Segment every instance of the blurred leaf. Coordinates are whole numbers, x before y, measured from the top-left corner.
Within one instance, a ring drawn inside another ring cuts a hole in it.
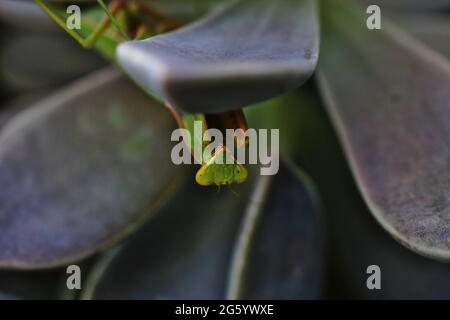
[[[323,227],[324,221],[319,213],[321,209],[308,178],[299,173],[291,164],[284,165],[279,173],[271,180],[267,177],[261,177],[254,191],[254,200],[259,198],[262,203],[252,205],[248,207],[242,223],[241,231],[230,274],[230,280],[227,297],[234,299],[312,299],[321,297],[322,285],[322,276],[325,268]]]
[[[12,118],[20,112],[26,109],[31,105],[37,100],[40,100],[49,95],[52,90],[36,90],[20,96],[18,96],[11,101],[4,105],[0,105],[0,131],[4,125]]]
[[[329,1],[325,17],[323,51],[319,64],[319,83],[327,106],[342,141],[354,175],[360,189],[372,212],[384,228],[407,247],[421,254],[438,259],[450,260],[450,139],[450,65],[448,60],[422,45],[384,20],[382,31],[370,31],[365,27],[365,12],[348,7],[340,1]]]
[[[296,110],[302,125],[298,125],[297,134],[289,137],[298,142],[299,163],[305,168],[317,184],[323,198],[327,216],[329,235],[328,266],[327,275],[329,288],[327,298],[336,299],[450,299],[450,287],[448,283],[449,265],[421,257],[400,245],[375,221],[355,185],[346,161],[335,134],[319,101],[315,103],[298,103]],[[368,290],[366,284],[367,277],[366,268],[374,264],[381,267],[381,290]],[[307,95],[312,102],[312,96],[302,90],[299,95]],[[288,113],[290,119],[293,115]],[[315,148],[315,152],[309,151]]]
[[[236,0],[142,0],[142,1],[151,3],[151,4],[174,17],[190,20],[208,12],[210,10],[225,3],[229,3]]]
[[[36,299],[56,299],[58,296],[59,288],[61,283],[63,272],[62,270],[54,270],[50,271],[28,272],[19,271],[4,271],[0,272],[0,300]]]
[[[339,184],[342,189],[333,201],[329,201],[329,207],[334,209],[330,217],[331,241],[329,277],[330,283],[329,298],[340,299],[450,299],[450,282],[448,278],[450,271],[450,265],[434,261],[418,255],[406,249],[390,237],[371,216],[356,188],[351,181],[350,172],[344,171],[343,178],[337,181],[321,181],[320,184]],[[381,290],[368,290],[366,284],[368,276],[366,270],[369,265],[378,265],[381,270]],[[345,166],[342,158],[340,166]]]
[[[315,197],[311,192],[309,183],[290,166],[283,162],[279,173],[272,177],[266,176],[238,187],[239,197],[226,190],[214,194],[214,190],[202,188],[189,182],[175,200],[165,207],[160,214],[139,233],[120,249],[112,259],[99,266],[100,271],[93,274],[84,294],[84,298],[117,299],[217,299],[241,297],[286,299],[291,298],[314,298],[320,295],[322,281],[323,243],[320,216]]]
[[[237,200],[233,194],[225,190],[215,194],[215,190],[194,185],[195,181],[189,180],[174,199],[149,223],[127,243],[123,245],[109,264],[100,263],[99,268],[103,270],[89,280],[85,287],[84,298],[115,299],[165,299],[218,298],[223,297],[229,259],[245,202]]]
[[[368,4],[379,5],[383,10],[384,8],[391,9],[395,9],[400,11],[411,10],[415,10],[419,11],[424,10],[442,10],[450,8],[450,0],[389,0],[365,0]]]
[[[167,200],[177,187],[183,176],[184,168],[173,166],[170,160],[170,133],[175,124],[169,112],[163,107],[153,101],[115,71],[111,69],[92,76],[40,102],[31,108],[17,115],[4,126],[0,138],[0,266],[14,268],[39,268],[65,264],[86,257],[116,242],[133,231]]]
[[[320,145],[320,152],[301,152],[302,156],[300,162],[308,171],[317,183],[323,197],[328,214],[329,246],[329,266],[328,271],[329,287],[328,298],[341,299],[450,299],[450,283],[448,279],[450,268],[448,264],[437,262],[420,256],[404,248],[385,232],[373,218],[356,187],[341,149],[323,110],[320,105],[310,105],[304,104],[299,106],[303,121],[312,124],[309,128],[303,126],[296,137],[315,137],[311,139],[305,138],[299,144],[301,151],[313,148],[307,144]],[[368,266],[374,264],[380,266],[382,290],[368,290],[366,285],[367,275],[366,270]]]
[[[280,152],[285,156],[292,158],[305,153],[316,153],[321,151],[321,146],[312,144],[301,144],[306,140],[314,139],[315,135],[303,136],[298,135],[299,130],[310,129],[314,131],[317,122],[309,120],[307,122],[304,113],[309,109],[305,106],[309,106],[312,108],[316,107],[317,99],[312,92],[310,82],[305,85],[301,91],[296,90],[258,104],[245,108],[244,111],[250,127],[258,129],[280,129]],[[308,146],[307,150],[299,151],[300,147]]]
[[[6,81],[6,86],[17,92],[46,88],[65,83],[97,69],[104,65],[104,62],[94,54],[81,48],[70,39],[60,35],[53,35],[37,34],[31,35],[21,34],[17,34],[13,37],[10,37],[0,52],[0,76]]]
[[[246,0],[237,2],[181,30],[144,40],[127,42],[118,47],[118,59],[124,70],[146,90],[152,92],[170,102],[176,107],[186,112],[216,112],[234,109],[264,100],[299,86],[313,73],[317,63],[319,40],[319,27],[317,2],[313,0],[286,0],[274,1]]]
[[[395,22],[401,25],[404,29],[420,39],[423,42],[447,57],[447,59],[450,59],[450,16],[443,14],[429,13],[425,14],[421,13],[416,13],[414,14],[409,14],[397,15],[393,18]]]
[[[327,271],[329,289],[327,298],[339,299],[450,299],[450,283],[448,279],[450,265],[434,261],[420,256],[404,248],[385,232],[373,218],[356,188],[342,151],[321,105],[317,101],[316,105],[301,104],[297,106],[303,122],[311,126],[301,126],[296,135],[290,138],[299,141],[299,162],[312,176],[322,194],[326,208],[329,234],[329,267]],[[380,266],[382,290],[368,290],[366,285],[367,275],[366,270],[368,266],[374,264]],[[318,146],[318,152],[305,152]]]
[[[12,299],[17,300],[51,300],[59,299],[70,300],[78,299],[79,290],[69,290],[67,287],[67,280],[70,275],[66,271],[67,265],[63,268],[41,271],[0,271],[0,300],[8,300]],[[81,271],[82,287],[84,282],[83,280],[86,274],[88,274],[94,264],[98,261],[98,256],[77,263]]]
[[[448,299],[450,294],[450,282],[448,281],[449,265],[424,258],[404,248],[389,236],[374,220],[355,186],[342,151],[317,95],[313,92],[312,87],[305,87],[299,91],[288,94],[268,102],[246,109],[250,126],[264,118],[271,127],[276,127],[279,123],[285,124],[280,132],[281,144],[286,143],[282,140],[294,141],[296,148],[292,153],[300,164],[311,176],[320,190],[327,215],[328,228],[328,264],[327,277],[328,289],[327,298],[338,299],[346,298],[357,299]],[[380,265],[382,290],[368,290],[366,286],[367,275],[366,268],[373,264]],[[290,123],[299,123],[295,127]]]
[[[39,6],[32,1],[4,0],[0,0],[0,21],[5,23],[9,26],[33,32],[39,31],[44,32],[54,32],[58,30],[57,26],[52,21],[39,7]]]

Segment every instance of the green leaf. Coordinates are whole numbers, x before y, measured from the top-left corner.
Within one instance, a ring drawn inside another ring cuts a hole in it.
[[[306,120],[308,115],[314,115],[309,111],[313,108],[317,107],[317,99],[312,90],[311,85],[306,85],[305,89],[300,91],[296,90],[283,95],[249,107],[244,109],[245,115],[251,128],[260,129],[280,129],[280,153],[287,157],[293,158],[306,153],[315,153],[320,152],[320,146],[314,144],[317,138],[321,138],[314,134],[304,135],[300,133],[306,130],[313,132],[316,128],[316,121]]]

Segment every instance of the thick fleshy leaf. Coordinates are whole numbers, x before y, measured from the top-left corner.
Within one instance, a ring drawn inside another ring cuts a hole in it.
[[[389,236],[376,222],[370,214],[354,183],[344,157],[326,114],[321,105],[319,98],[310,87],[273,100],[269,103],[260,104],[247,113],[251,125],[258,115],[270,125],[285,124],[281,139],[296,141],[297,150],[295,157],[300,165],[308,172],[317,184],[322,196],[327,215],[328,245],[327,298],[335,298],[370,299],[374,298],[395,299],[448,299],[450,294],[450,284],[448,277],[450,265],[424,258],[406,249]],[[368,290],[366,284],[368,276],[366,272],[367,267],[374,264],[381,267],[381,290]],[[278,114],[273,110],[281,110]],[[296,127],[289,123],[297,123]]]
[[[42,101],[17,115],[3,127],[0,136],[0,266],[14,268],[36,268],[60,265],[85,257],[117,241],[135,229],[169,198],[184,176],[182,167],[175,167],[170,160],[170,132],[176,126],[169,112],[149,98],[115,70],[109,69],[92,76]]]
[[[249,121],[253,124],[254,113],[259,112],[264,116],[269,111],[267,123],[272,124],[270,119],[274,120],[273,124],[282,123],[297,122],[297,126],[286,125],[279,138],[296,141],[297,149],[296,160],[311,176],[317,184],[324,201],[328,234],[327,258],[328,262],[327,278],[328,286],[327,298],[336,299],[350,298],[357,299],[450,299],[450,283],[448,279],[450,265],[422,257],[408,250],[399,244],[379,226],[371,215],[353,181],[345,159],[332,128],[317,96],[311,91],[302,89],[267,105],[258,105],[249,116]],[[366,271],[369,265],[378,265],[381,270],[381,290],[368,290],[366,283],[369,276]],[[277,116],[273,110],[281,110]]]
[[[322,274],[325,268],[323,229],[324,222],[319,214],[320,208],[315,204],[316,196],[310,187],[308,178],[302,176],[290,165],[286,165],[271,182],[267,177],[261,179],[254,192],[263,202],[260,207],[256,206],[249,207],[244,218],[231,269],[227,297],[233,299],[305,299],[320,298],[322,285]],[[298,182],[303,179],[304,185]]]
[[[175,201],[171,202],[159,215],[115,254],[106,265],[101,264],[88,283],[83,298],[142,299],[186,299],[261,298],[314,298],[319,295],[322,279],[323,242],[319,211],[306,181],[291,167],[283,163],[278,174],[271,178],[267,176],[238,187],[239,197],[225,189],[214,195],[214,190],[202,188],[188,183]]]
[[[118,47],[118,58],[125,71],[145,89],[152,92],[168,101],[183,111],[192,112],[217,112],[239,108],[274,96],[301,85],[314,71],[318,57],[319,37],[318,8],[316,0],[281,0],[277,1],[243,0],[236,2],[187,27],[177,31],[141,41],[127,42]]]
[[[364,11],[350,7],[348,1],[327,1],[323,54],[319,63],[320,79],[319,83],[329,111],[337,128],[357,182],[372,212],[385,229],[406,246],[424,255],[450,261],[450,62],[386,21],[381,31],[371,31],[366,28]]]
[[[329,191],[334,193],[334,200],[330,200],[329,206],[335,208],[329,218],[330,240],[331,246],[330,251],[331,255],[329,272],[330,286],[327,297],[337,299],[450,299],[450,283],[449,279],[450,265],[425,258],[406,249],[394,240],[374,221],[354,185],[350,182],[351,176],[345,171],[344,178],[337,181],[324,181],[323,184],[339,184],[342,190],[337,198],[336,191]],[[381,290],[368,290],[367,285],[368,274],[366,269],[372,265],[380,266],[381,276]]]
[[[327,297],[334,299],[350,298],[359,299],[450,299],[450,284],[448,277],[450,265],[434,261],[420,256],[406,249],[389,236],[376,222],[371,215],[354,183],[344,157],[323,109],[317,104],[302,103],[293,109],[306,125],[300,125],[297,135],[291,136],[299,142],[299,161],[308,171],[317,183],[323,197],[327,216],[329,234],[328,239],[329,246],[328,291]],[[369,265],[378,265],[381,270],[381,290],[368,290],[366,283],[369,276],[366,271]],[[308,101],[314,101],[307,93]],[[316,152],[309,151],[317,148]]]

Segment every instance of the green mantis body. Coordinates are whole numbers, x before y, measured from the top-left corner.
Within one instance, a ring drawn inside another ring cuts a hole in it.
[[[236,184],[242,183],[246,181],[248,176],[248,173],[246,168],[235,160],[235,162],[231,164],[221,163],[217,163],[219,158],[223,159],[226,157],[225,153],[229,151],[223,146],[219,146],[216,150],[212,158],[200,168],[195,177],[197,183],[203,186],[215,185],[218,186]]]
[[[248,172],[246,168],[235,159],[226,146],[220,145],[215,149],[214,153],[207,162],[200,161],[202,166],[198,171],[195,177],[196,181],[199,185],[205,186],[214,185],[219,186],[244,183],[247,180]],[[201,114],[189,114],[179,115],[174,109],[170,109],[176,114],[175,117],[179,119],[180,126],[188,130],[191,138],[190,147],[193,156],[192,146],[196,144],[204,144],[202,138],[203,135],[208,126],[205,115]],[[194,121],[202,121],[202,131],[201,136],[196,135],[194,131]],[[231,163],[226,163],[227,156],[234,161]]]
[[[106,57],[115,62],[115,50],[118,44],[131,38],[137,40],[149,37],[159,32],[169,31],[181,25],[178,21],[171,19],[147,4],[134,0],[112,0],[107,7],[102,0],[97,0],[98,4],[104,12],[103,17],[97,21],[95,27],[90,20],[88,36],[85,29],[81,34],[68,28],[64,19],[65,11],[54,6],[43,0],[35,0],[55,21],[85,48],[91,48],[95,46]],[[198,184],[204,186],[214,185],[218,186],[244,183],[248,176],[247,169],[235,160],[226,146],[219,146],[213,153],[210,159],[206,162],[201,162],[201,167],[198,171],[195,178]],[[169,106],[175,117],[180,127],[187,129],[191,134],[192,139],[198,139],[194,133],[194,120],[202,120],[204,131],[208,128],[205,114],[180,114]],[[214,116],[215,122],[219,121],[219,126],[222,126],[221,122],[226,123],[230,121],[229,117],[237,114],[242,116],[242,112],[235,112],[224,115]],[[155,24],[147,23],[149,18],[160,22],[156,26],[166,26],[155,30]],[[221,158],[224,158],[228,155],[234,163],[228,163],[217,161]],[[230,126],[234,127],[239,126],[238,121],[234,121]]]

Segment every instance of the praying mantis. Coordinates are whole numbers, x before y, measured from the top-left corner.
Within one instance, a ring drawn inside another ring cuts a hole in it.
[[[244,183],[248,177],[248,172],[244,165],[238,162],[231,153],[227,146],[223,145],[218,145],[210,159],[205,162],[202,160],[198,161],[202,164],[195,177],[197,183],[202,186],[214,185],[219,186]],[[193,157],[195,157],[195,152],[192,150],[195,143],[194,139],[200,139],[201,140],[209,124],[223,132],[229,129],[241,128],[245,133],[247,126],[244,115],[241,110],[208,115],[202,114],[181,114],[168,104],[167,106],[172,112],[180,127],[188,130],[192,141],[188,142]],[[194,121],[201,121],[202,125],[202,131],[199,137],[194,130]],[[235,136],[234,141],[239,148],[248,143],[247,138],[241,139]],[[232,159],[231,163],[225,161],[228,155]],[[197,143],[205,145],[204,141],[197,141]]]
[[[84,47],[89,49],[94,47],[115,63],[115,49],[121,43],[130,39],[137,40],[145,39],[159,33],[170,31],[182,26],[183,23],[168,16],[147,2],[136,0],[111,0],[107,6],[103,0],[95,0],[104,15],[94,14],[94,9],[89,9],[84,21],[88,27],[78,32],[69,28],[65,20],[66,12],[61,5],[61,1],[53,1],[35,0],[53,20]],[[210,159],[205,162],[200,162],[201,166],[195,177],[196,182],[202,186],[215,185],[219,187],[225,185],[239,184],[245,182],[248,177],[248,172],[244,165],[239,163],[230,152],[226,145],[220,145],[214,150]],[[194,120],[201,121],[204,130],[213,127],[223,131],[227,129],[241,129],[245,131],[248,129],[242,110],[229,111],[216,114],[195,114],[179,112],[168,103],[164,102],[174,116],[179,126],[188,130],[194,138],[193,125]],[[233,159],[233,163],[223,163],[216,160],[226,157],[227,155]]]

